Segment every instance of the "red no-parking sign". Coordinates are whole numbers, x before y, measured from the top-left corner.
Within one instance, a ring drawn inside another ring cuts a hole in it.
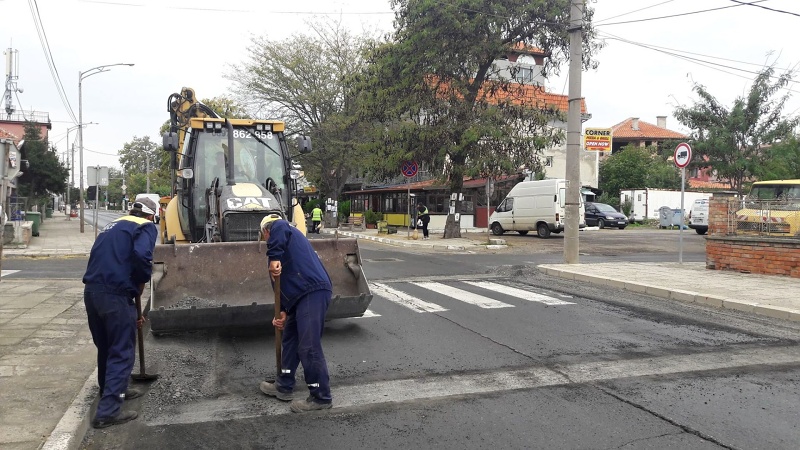
[[[404,176],[409,178],[413,177],[417,174],[418,170],[418,164],[414,161],[404,161],[401,167],[401,172]]]

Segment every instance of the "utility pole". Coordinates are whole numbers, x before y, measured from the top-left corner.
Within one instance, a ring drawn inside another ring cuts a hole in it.
[[[572,0],[570,8],[570,21],[568,30],[570,42],[569,88],[568,97],[569,101],[567,135],[566,174],[567,181],[564,256],[565,262],[569,264],[579,264],[579,236],[580,186],[581,116],[582,37],[585,0]]]
[[[150,169],[150,163],[149,152],[146,156],[146,192],[150,194],[150,179],[149,175]]]

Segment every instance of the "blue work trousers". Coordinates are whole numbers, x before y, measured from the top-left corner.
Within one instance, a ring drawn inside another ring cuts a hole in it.
[[[314,401],[321,403],[330,403],[332,399],[327,364],[322,350],[321,341],[326,313],[331,300],[332,291],[324,290],[318,290],[310,293],[300,299],[291,314],[288,314],[282,337],[282,372],[278,376],[277,384],[278,389],[284,392],[293,392],[295,384],[295,375],[299,364],[303,363],[304,377]]]
[[[96,419],[108,419],[119,415],[135,360],[136,321],[137,313],[134,300],[124,295],[91,291],[87,289],[83,294],[88,317],[88,323],[97,352],[98,381],[101,397],[96,414]]]

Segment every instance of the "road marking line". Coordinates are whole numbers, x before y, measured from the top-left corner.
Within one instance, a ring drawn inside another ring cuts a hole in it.
[[[731,369],[750,366],[766,367],[800,363],[800,346],[771,348],[752,348],[705,352],[686,355],[675,355],[560,365],[552,369],[544,367],[532,367],[486,373],[429,375],[425,377],[382,381],[334,387],[334,412],[342,408],[405,402],[526,389],[563,385],[577,385],[596,382],[620,380],[632,378]],[[289,414],[289,408],[262,396],[260,401],[249,391],[208,398],[151,411],[143,416],[147,426],[157,426],[224,421]]]
[[[543,303],[547,305],[555,306],[558,305],[570,305],[574,303],[556,299],[555,298],[525,290],[509,286],[505,286],[497,283],[482,281],[462,281],[465,283],[474,286],[497,292],[525,300]]]
[[[388,300],[420,313],[425,312],[441,312],[448,310],[436,304],[428,302],[393,288],[381,283],[370,283],[373,289],[373,293],[378,295]]]
[[[417,282],[416,285],[463,302],[475,305],[484,308],[498,308],[513,307],[515,306],[505,303],[464,290],[440,283],[432,282]]]
[[[19,272],[19,270],[4,270],[0,271],[0,277],[9,275]]]
[[[363,315],[359,318],[365,318],[380,317],[381,315],[376,313],[369,309],[367,309]]]

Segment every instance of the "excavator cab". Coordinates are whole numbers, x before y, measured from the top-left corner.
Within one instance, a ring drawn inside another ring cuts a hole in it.
[[[305,221],[302,209],[295,197],[299,172],[292,165],[283,122],[272,120],[224,119],[196,100],[191,89],[184,88],[181,93],[170,96],[169,107],[172,120],[172,131],[164,135],[164,149],[170,152],[173,171],[173,194],[167,205],[161,225],[162,243],[156,246],[150,305],[151,330],[156,333],[219,327],[230,327],[268,324],[271,320],[272,297],[267,267],[265,242],[260,242],[259,223],[264,216],[276,213],[295,225],[305,234]],[[327,318],[357,317],[364,314],[372,298],[361,264],[360,253],[356,239],[313,239],[311,243],[333,280],[334,295]],[[297,136],[297,146],[300,153],[312,150],[307,136]]]

